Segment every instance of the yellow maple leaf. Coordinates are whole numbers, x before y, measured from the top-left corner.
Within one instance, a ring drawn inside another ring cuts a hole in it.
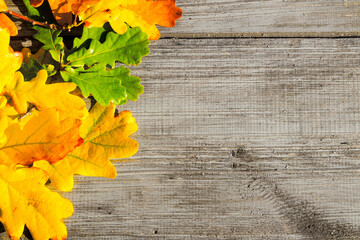
[[[80,145],[83,141],[79,134],[80,120],[69,117],[63,120],[60,120],[59,111],[53,108],[41,111],[36,115],[28,120],[22,130],[20,124],[14,123],[5,129],[5,133],[7,140],[4,146],[0,147],[0,164],[4,164],[10,166],[18,164],[25,165],[29,165],[38,160],[46,160],[52,163],[54,163],[62,159],[76,147]]]
[[[24,225],[27,226],[34,240],[65,239],[67,235],[66,227],[62,221],[73,214],[73,204],[68,200],[63,198],[57,193],[50,191],[45,185],[48,179],[45,171],[35,168],[26,168],[22,167],[15,169],[8,167],[4,165],[0,165],[0,209],[1,211],[0,220],[3,224],[7,233],[12,240],[16,240],[20,238],[24,229]]]
[[[126,158],[130,157],[136,153],[138,149],[138,142],[128,137],[137,131],[137,124],[130,111],[124,111],[114,117],[115,106],[111,104],[108,108],[97,104],[90,110],[89,116],[84,120],[80,130],[80,135],[84,140],[83,144],[72,152],[68,154],[66,158],[52,165],[45,161],[34,162],[34,166],[41,168],[48,172],[52,183],[57,189],[64,191],[70,191],[73,186],[73,175],[78,174],[88,176],[95,176],[111,178],[116,178],[116,170],[109,159],[112,158]]]
[[[40,110],[50,108],[56,108],[76,118],[80,119],[86,116],[88,113],[85,102],[79,97],[68,93],[72,91],[76,88],[76,83],[60,83],[46,84],[46,82],[48,75],[46,70],[40,70],[35,78],[27,82],[24,81],[24,78],[21,72],[16,72],[13,81],[9,82],[4,88],[1,95],[6,95],[11,97],[13,105],[18,112],[23,114],[27,112],[28,102],[33,104]]]

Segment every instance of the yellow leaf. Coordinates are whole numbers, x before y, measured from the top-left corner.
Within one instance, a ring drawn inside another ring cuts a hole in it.
[[[52,183],[57,189],[64,191],[70,191],[73,186],[73,175],[78,174],[88,176],[98,176],[112,178],[116,178],[116,170],[109,159],[112,158],[126,158],[130,157],[136,153],[138,149],[138,142],[128,137],[137,130],[137,125],[135,120],[129,111],[124,111],[114,117],[115,106],[111,104],[110,106],[104,107],[97,104],[90,110],[89,116],[84,120],[80,130],[80,135],[84,140],[83,144],[72,152],[68,154],[66,158],[52,165],[45,161],[34,162],[34,166],[41,168],[48,172]]]
[[[73,204],[68,200],[63,198],[57,193],[50,191],[45,185],[48,179],[47,175],[43,170],[35,168],[26,168],[22,167],[17,169],[10,168],[0,164],[0,209],[1,211],[0,220],[3,224],[7,233],[14,240],[19,239],[23,232],[25,224],[28,227],[34,240],[65,239],[67,235],[66,227],[62,220],[72,215],[73,211]]]
[[[19,69],[21,67],[22,61],[22,54],[18,52],[14,52],[9,46],[10,40],[10,35],[8,30],[0,27],[0,60],[1,58],[0,65],[0,92],[6,84],[14,79],[14,75],[15,71]]]
[[[4,0],[0,0],[0,11],[7,11],[8,9],[6,5]]]
[[[14,108],[7,104],[7,100],[6,97],[2,96],[0,96],[0,146],[4,145],[6,143],[7,139],[5,133],[4,133],[7,127],[12,123],[17,121],[17,119],[19,116],[17,112]]]
[[[28,102],[32,103],[39,109],[55,108],[67,113],[72,116],[79,119],[84,118],[88,113],[85,102],[79,97],[68,93],[72,91],[76,88],[76,83],[60,83],[46,84],[46,82],[48,75],[46,70],[40,70],[35,78],[28,82],[24,82],[24,76],[19,72],[15,72],[14,80],[8,83],[0,95],[6,95],[11,97],[12,103],[17,111],[23,114],[27,112]]]
[[[78,16],[81,21],[85,22],[85,26],[90,27],[102,27],[106,22],[110,22],[111,26],[117,33],[122,34],[126,32],[127,28],[127,24],[133,27],[139,27],[148,34],[150,40],[156,40],[160,38],[160,33],[155,25],[158,25],[166,27],[171,27],[175,26],[175,21],[182,16],[182,10],[175,5],[176,1],[174,0],[90,0],[48,0],[50,6],[56,19],[60,25],[71,25],[73,21],[73,15]],[[40,5],[43,1],[35,0],[33,5]]]
[[[51,108],[40,112],[29,120],[21,130],[20,124],[16,123],[11,124],[5,131],[5,133],[7,140],[6,144],[0,148],[0,164],[4,164],[10,166],[18,164],[25,165],[29,165],[38,160],[46,160],[52,163],[54,163],[62,159],[76,147],[80,145],[83,141],[79,134],[79,127],[82,121],[69,117],[60,121],[59,112],[58,110]]]
[[[126,1],[119,1],[118,5],[114,8],[103,11],[97,11],[93,9],[97,6],[90,8],[78,17],[86,21],[86,27],[101,27],[105,22],[109,21],[112,27],[117,33],[121,34],[125,33],[127,29],[126,24],[130,25],[132,27],[139,27],[148,34],[150,40],[156,40],[160,38],[160,33],[155,25],[158,25],[166,27],[171,27],[175,26],[175,20],[179,19],[182,15],[182,10],[175,5],[175,0],[146,0]]]

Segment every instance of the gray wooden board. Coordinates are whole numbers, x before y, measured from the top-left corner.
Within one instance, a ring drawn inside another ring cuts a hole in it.
[[[183,16],[175,28],[160,28],[163,37],[207,37],[211,36],[220,37],[230,36],[261,37],[286,36],[360,36],[360,1],[326,0],[308,0],[304,1],[292,0],[264,0],[260,1],[238,0],[178,0],[177,5],[183,9]],[[10,9],[19,13],[18,6],[23,10],[23,7],[20,0],[6,0]],[[27,30],[20,32],[20,36],[32,36],[33,32]]]
[[[98,178],[77,177],[74,192],[63,194],[75,203],[75,215],[66,220],[70,239],[360,239],[360,142],[359,138],[360,92],[360,38],[292,38],[248,39],[232,37],[305,37],[358,36],[360,31],[360,1],[295,1],[186,0],[177,2],[185,14],[174,29],[161,28],[164,37],[175,37],[181,39],[162,39],[151,44],[151,54],[137,67],[132,68],[132,74],[141,77],[146,90],[137,102],[131,102],[118,108],[132,110],[140,128],[134,136],[140,143],[139,152],[129,161],[114,160],[119,176],[114,180]],[[30,36],[30,31],[23,29],[17,39]],[[18,11],[10,1],[6,1],[12,10]],[[13,47],[20,47],[19,42],[13,41]],[[22,45],[31,46],[32,42],[28,41]],[[0,239],[6,239],[2,233]]]
[[[131,110],[139,125],[139,130],[134,136],[140,143],[139,153],[128,162],[114,161],[118,171],[117,180],[77,177],[74,191],[64,195],[74,201],[75,215],[66,221],[69,231],[69,239],[360,239],[360,171],[359,108],[360,88],[359,79],[360,39],[240,39],[166,39],[151,43],[151,55],[143,59],[142,65],[132,68],[132,74],[140,76],[145,87],[145,92],[138,101],[119,107],[119,110]]]

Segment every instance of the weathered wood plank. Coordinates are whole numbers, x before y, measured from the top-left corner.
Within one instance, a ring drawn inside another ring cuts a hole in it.
[[[232,0],[225,1],[221,0],[179,0],[177,5],[184,10],[183,18],[177,22],[177,27],[169,29],[161,27],[162,37],[210,37],[238,36],[247,37],[302,37],[307,36],[318,37],[341,36],[360,36],[360,5],[359,1],[352,1],[334,0],[330,2],[325,0],[309,0],[305,1],[289,0],[285,1],[271,0],[262,1]],[[11,10],[19,11],[17,6],[21,6],[21,0],[5,0]],[[25,29],[20,34],[20,36],[31,36],[32,32]]]
[[[360,184],[360,122],[360,83],[360,39],[233,39],[164,39],[151,44],[151,54],[145,58],[140,66],[133,68],[132,74],[142,76],[145,92],[137,103],[132,102],[118,109],[130,109],[138,121],[139,130],[135,136],[140,144],[139,153],[129,162],[115,161],[119,176],[114,180],[79,177],[74,191],[65,195],[75,203],[76,214],[67,221],[70,239],[360,239]]]

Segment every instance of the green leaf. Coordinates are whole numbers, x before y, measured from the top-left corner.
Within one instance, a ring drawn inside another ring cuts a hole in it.
[[[66,57],[77,51],[82,48],[89,48],[90,44],[93,39],[100,41],[101,44],[105,41],[106,35],[108,32],[112,31],[112,29],[109,23],[105,23],[103,27],[90,27],[92,28],[83,27],[83,30],[81,38],[74,38],[73,47],[71,50],[66,52]]]
[[[43,64],[42,64],[36,60],[31,58],[29,63],[27,65],[24,61],[19,71],[23,74],[25,81],[29,81],[34,78],[36,77],[38,72],[43,69],[47,70],[48,74],[48,76],[52,76],[52,75],[56,74],[56,70],[54,70],[54,66],[50,64],[47,65]]]
[[[50,24],[56,24],[56,21],[53,15],[50,7],[47,1],[44,1],[42,5],[41,6],[37,8],[33,7],[30,3],[30,0],[23,0],[25,6],[27,10],[26,15],[27,16],[32,19],[38,21],[42,22],[46,22]]]
[[[74,41],[73,47],[74,49],[87,48],[90,46],[91,40],[97,40],[101,42],[102,44],[105,40],[106,36],[107,33],[112,31],[112,29],[109,23],[105,23],[103,27],[93,27],[89,28],[85,27],[84,26],[81,38],[75,38]]]
[[[66,81],[71,81],[77,84],[80,88],[84,97],[88,97],[91,93],[100,105],[109,105],[110,103],[119,104],[125,104],[126,99],[137,100],[139,95],[143,93],[143,86],[140,85],[140,80],[138,77],[130,76],[130,70],[124,67],[118,67],[114,69],[108,69],[105,64],[96,64],[96,65],[85,70],[83,67],[76,68],[66,67],[65,71],[61,71],[62,78]]]
[[[115,62],[118,61],[128,65],[130,64],[135,65],[139,64],[141,62],[141,58],[149,53],[148,46],[150,42],[146,33],[142,32],[140,28],[128,28],[128,31],[122,35],[112,32],[107,33],[106,40],[102,43],[97,39],[92,39],[88,48],[84,47],[81,48],[67,57],[68,65],[75,67],[84,67],[85,64],[89,67],[96,63],[105,63],[113,67],[115,66]],[[75,47],[81,46],[86,40],[86,36],[76,41]]]
[[[37,32],[33,37],[44,44],[42,47],[44,50],[48,50],[51,55],[56,62],[62,63],[62,58],[64,51],[63,37],[59,37],[61,30],[55,30],[38,26],[34,26],[33,28],[38,31]]]
[[[27,10],[26,16],[30,17],[34,20],[41,21],[45,21],[45,18],[42,16],[41,15],[39,11],[34,7],[30,4],[30,0],[23,0],[25,6]]]

